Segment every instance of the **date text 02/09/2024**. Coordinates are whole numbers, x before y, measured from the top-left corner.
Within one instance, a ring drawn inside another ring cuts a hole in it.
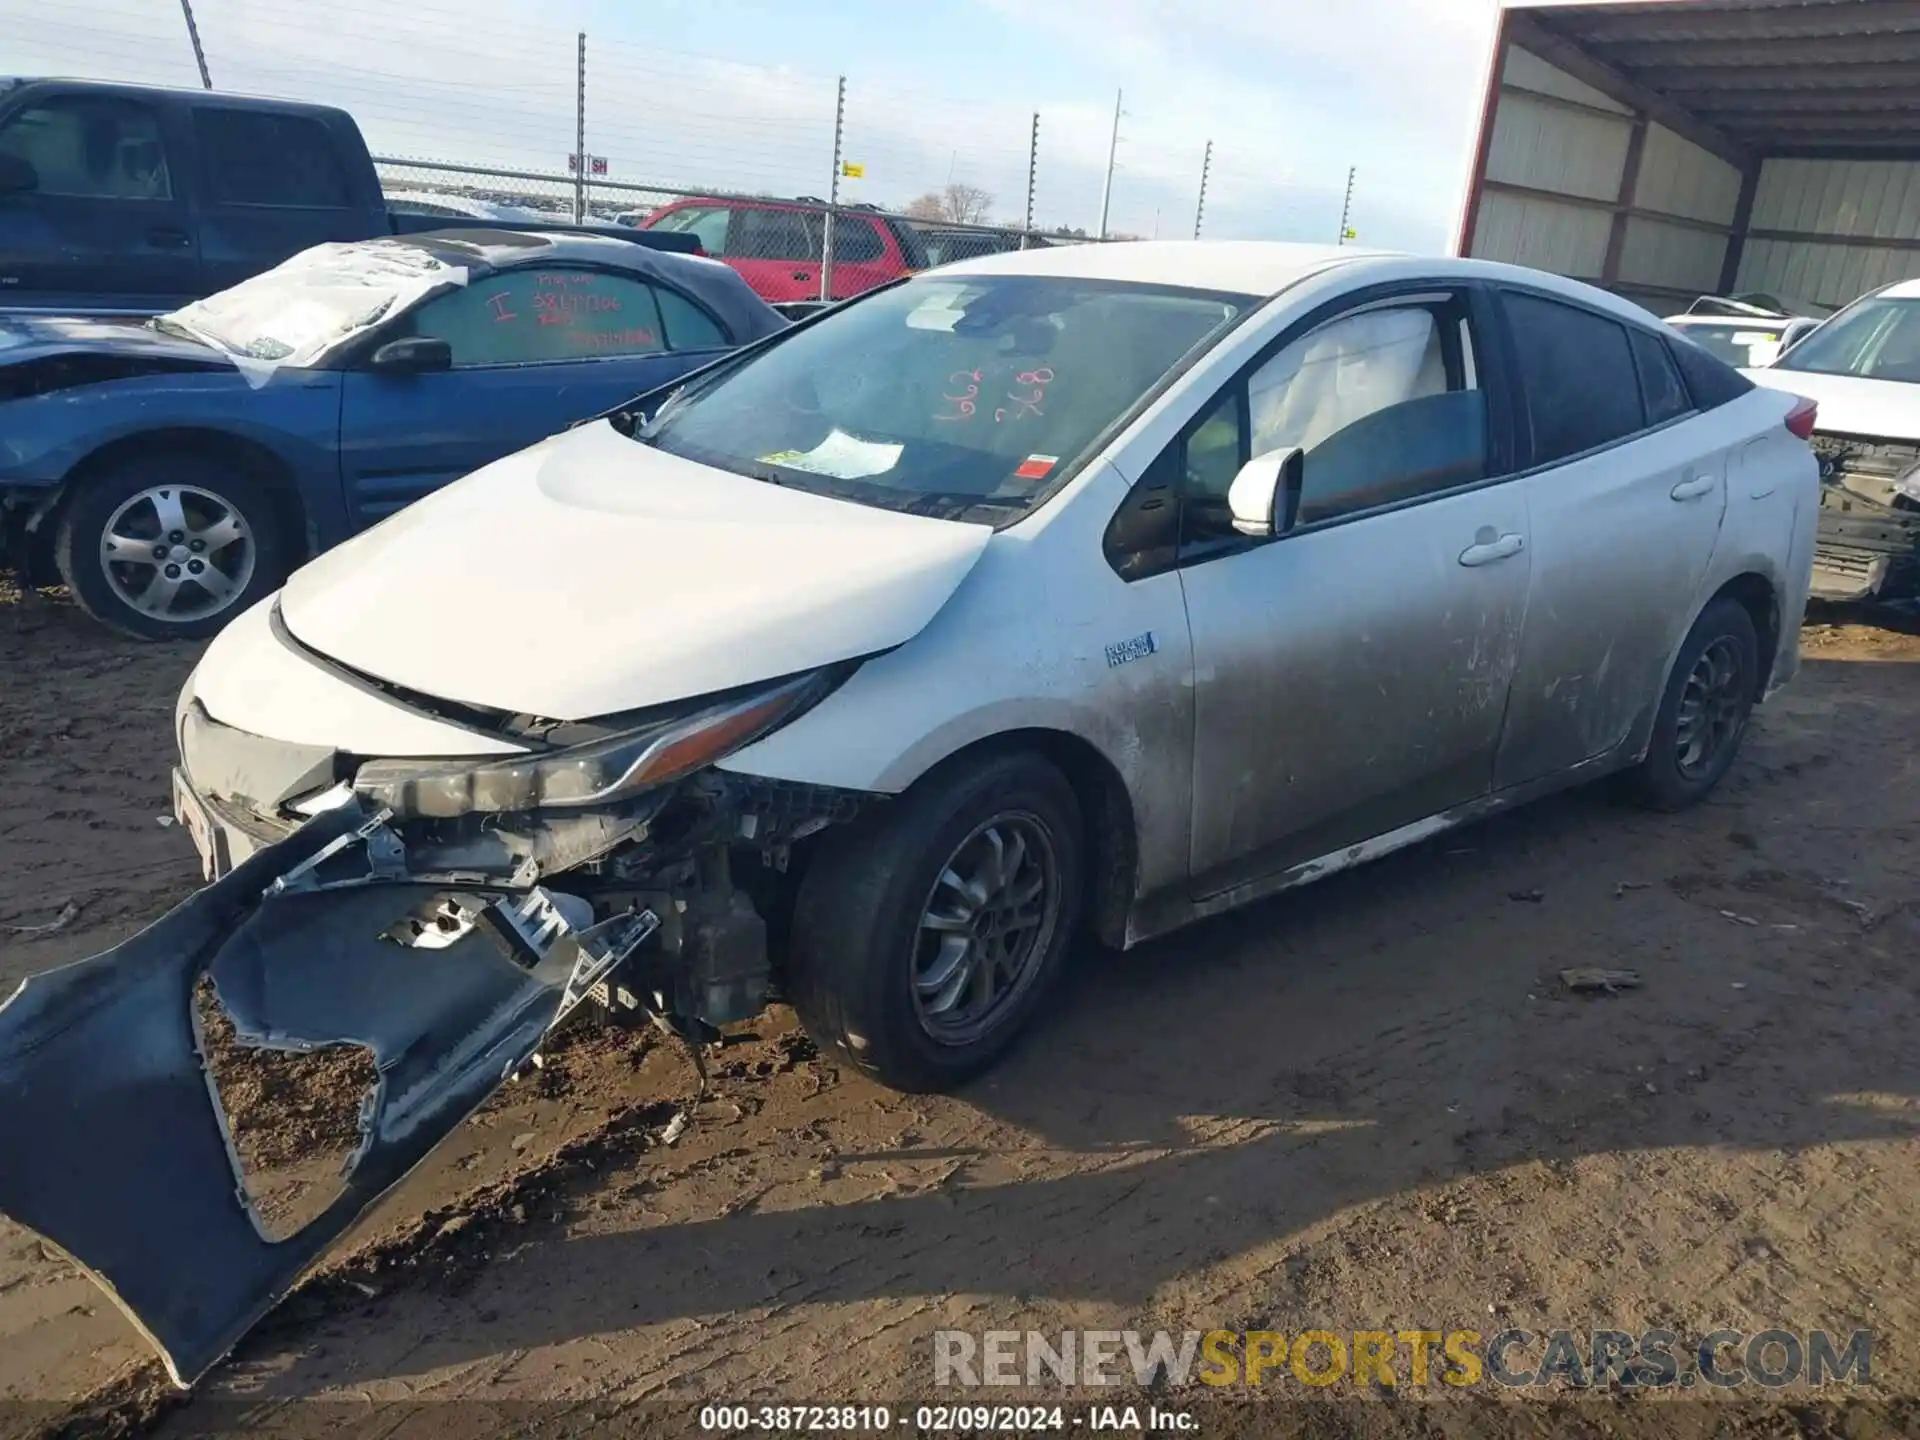
[[[921,1434],[1002,1432],[1007,1433],[1063,1432],[1067,1430],[1190,1433],[1197,1429],[1197,1420],[1190,1412],[1153,1406],[1105,1405],[1088,1407],[1083,1413],[1060,1406],[960,1405],[920,1405],[909,1411],[874,1405],[708,1405],[699,1411],[700,1430],[723,1433],[801,1432],[808,1433],[882,1433],[898,1428]]]

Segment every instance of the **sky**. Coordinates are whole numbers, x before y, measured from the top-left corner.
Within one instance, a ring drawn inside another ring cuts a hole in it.
[[[832,182],[838,78],[846,77],[841,153],[865,175],[841,181],[841,199],[896,205],[953,180],[989,191],[994,217],[1019,221],[1026,208],[1029,144],[1039,114],[1033,214],[1037,224],[1097,229],[1117,91],[1123,96],[1109,221],[1113,231],[1173,238],[1192,234],[1207,142],[1212,142],[1203,233],[1213,238],[1335,239],[1351,166],[1353,223],[1362,243],[1426,252],[1448,248],[1459,209],[1499,0],[867,0],[195,0],[194,9],[215,87],[337,103],[355,114],[376,153],[561,172],[574,145],[577,33],[587,32],[587,149],[608,159],[609,179],[637,184],[825,196]],[[0,73],[76,75],[197,85],[180,0],[0,0]]]

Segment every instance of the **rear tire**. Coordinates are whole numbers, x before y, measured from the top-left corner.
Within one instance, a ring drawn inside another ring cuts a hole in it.
[[[1660,701],[1646,758],[1628,777],[1630,795],[1642,806],[1664,812],[1678,811],[1699,802],[1717,785],[1735,759],[1756,699],[1760,671],[1756,630],[1750,614],[1738,601],[1724,596],[1709,603],[1684,640]]]
[[[79,482],[63,506],[55,543],[55,560],[78,605],[96,620],[136,639],[161,640],[204,638],[281,584],[288,566],[280,514],[266,486],[215,452],[177,449],[124,456]]]
[[[1057,769],[1037,756],[1016,753],[985,757],[930,778],[815,857],[798,890],[787,972],[793,1004],[813,1038],[891,1088],[933,1092],[955,1086],[997,1060],[1039,1008],[1062,967],[1079,918],[1083,885],[1083,822],[1073,789]]]

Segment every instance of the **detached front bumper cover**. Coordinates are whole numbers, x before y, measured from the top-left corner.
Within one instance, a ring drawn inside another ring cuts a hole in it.
[[[369,1206],[408,1172],[533,1053],[547,1032],[651,935],[659,921],[646,910],[576,931],[542,891],[492,892],[477,923],[444,948],[408,947],[384,937],[405,916],[453,889],[472,895],[475,887],[410,874],[399,835],[356,803],[324,814],[254,855],[123,945],[24,982],[0,1007],[0,1211],[51,1240],[83,1266],[157,1348],[176,1384],[188,1385],[224,1356]],[[242,1044],[297,1052],[350,1043],[370,1049],[378,1074],[342,1193],[302,1230],[273,1242],[251,1208],[194,1009],[195,984],[209,976]]]

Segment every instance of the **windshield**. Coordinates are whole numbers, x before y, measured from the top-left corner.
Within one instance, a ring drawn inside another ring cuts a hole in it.
[[[728,471],[890,508],[964,519],[1023,512],[1063,477],[1079,455],[1185,357],[1257,303],[1256,297],[1063,277],[983,276],[922,278],[872,295],[691,386],[663,408],[639,438],[666,451]]]
[[[1870,299],[1842,313],[1796,344],[1778,363],[1778,369],[1920,384],[1920,299]]]
[[[155,326],[189,335],[236,358],[301,366],[309,364],[342,340],[367,329],[445,285],[464,283],[466,270],[446,263],[424,249],[395,240],[316,245],[256,277],[155,320]]]

